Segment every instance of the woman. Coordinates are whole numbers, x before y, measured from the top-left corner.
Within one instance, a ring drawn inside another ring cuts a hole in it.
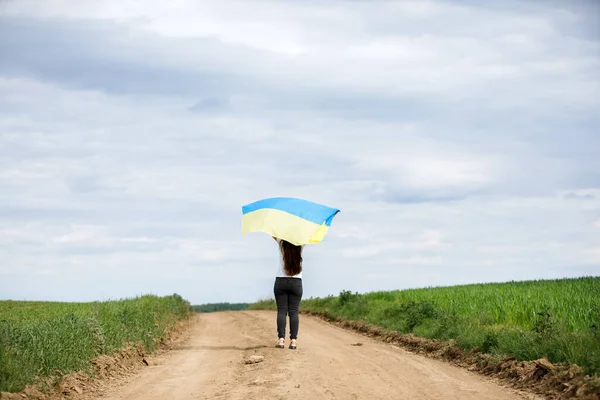
[[[286,321],[287,315],[289,315],[290,321],[290,342],[289,349],[297,349],[297,337],[299,325],[299,307],[303,292],[302,279],[302,251],[304,246],[297,246],[284,240],[273,237],[278,242],[280,250],[280,267],[274,285],[274,293],[277,305],[277,323],[278,339],[277,348],[284,348],[285,339]]]

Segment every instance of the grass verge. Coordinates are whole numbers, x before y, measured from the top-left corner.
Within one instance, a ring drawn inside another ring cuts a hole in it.
[[[124,300],[86,303],[34,302],[0,301],[0,392],[17,392],[39,380],[76,371],[89,371],[93,360],[100,355],[109,355],[118,351],[128,345],[139,345],[151,353],[155,348],[156,344],[162,340],[176,322],[189,316],[191,312],[190,304],[176,294],[164,297],[149,295]]]
[[[468,285],[361,294],[342,291],[339,296],[302,300],[302,310],[326,316],[333,319],[340,318],[351,321],[361,321],[368,325],[381,327],[404,334],[411,334],[428,339],[451,340],[458,346],[466,350],[474,350],[502,357],[507,355],[518,360],[534,360],[546,357],[551,363],[570,363],[582,367],[587,374],[594,376],[600,375],[600,277],[583,277],[585,278]],[[250,309],[275,309],[275,303],[272,299],[251,304]]]
[[[444,359],[457,365],[500,379],[513,387],[540,394],[549,399],[575,398],[589,400],[600,400],[600,276],[583,278],[468,285],[370,293],[362,294],[343,291],[337,296],[303,299],[300,312],[320,317],[330,322],[385,342],[398,344],[410,350],[430,357]],[[276,309],[275,300],[267,299],[252,304],[249,309]]]

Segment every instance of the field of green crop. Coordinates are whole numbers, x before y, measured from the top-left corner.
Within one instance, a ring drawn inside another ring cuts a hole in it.
[[[375,325],[405,333],[413,333],[418,336],[444,340],[455,339],[458,345],[467,349],[478,347],[485,352],[500,355],[512,355],[521,360],[533,360],[544,357],[555,363],[568,362],[577,364],[593,375],[600,375],[600,277],[583,277],[585,278],[469,285],[360,294],[342,291],[339,296],[303,300],[301,309],[325,313],[332,317],[339,317],[349,320],[361,320],[368,324]],[[275,303],[271,300],[252,304],[251,309],[275,309]]]
[[[109,354],[122,348],[128,344],[141,344],[149,351],[154,351],[156,342],[164,336],[176,321],[187,317],[191,312],[190,304],[177,294],[160,298],[152,295],[115,301],[82,303],[0,301],[0,391],[16,392],[35,381],[36,377],[51,377],[57,369],[63,373],[89,369],[91,360],[102,354]]]

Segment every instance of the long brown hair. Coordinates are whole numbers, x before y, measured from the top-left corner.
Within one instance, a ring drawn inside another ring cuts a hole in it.
[[[285,273],[289,276],[293,276],[299,274],[302,270],[302,255],[301,255],[303,247],[301,246],[297,246],[282,239],[279,244],[281,252],[283,256],[284,266]]]

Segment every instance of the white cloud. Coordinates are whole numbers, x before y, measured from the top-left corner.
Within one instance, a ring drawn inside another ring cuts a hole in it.
[[[215,68],[241,73],[277,85],[301,82],[303,87],[317,87],[330,90],[382,92],[390,95],[437,96],[438,100],[455,102],[474,97],[484,99],[491,106],[519,109],[526,107],[538,108],[540,99],[570,106],[590,107],[596,104],[593,83],[584,73],[598,68],[598,42],[564,35],[557,27],[550,11],[492,13],[488,10],[434,2],[424,7],[420,2],[408,2],[400,6],[386,2],[374,8],[365,3],[328,4],[310,3],[235,2],[203,3],[184,1],[177,4],[154,2],[116,4],[112,2],[80,2],[75,6],[59,1],[48,1],[42,5],[34,1],[10,2],[4,7],[7,15],[111,21],[126,26],[131,43],[117,43],[134,49],[122,49],[121,57],[141,57],[145,62],[193,70],[208,64]],[[563,11],[561,18],[577,18]],[[211,45],[198,39],[211,39]]]
[[[598,266],[596,270],[595,269],[595,274],[600,273],[600,250],[599,246],[594,248],[586,249],[585,253],[585,257],[587,261],[591,264],[594,264]]]
[[[485,161],[477,162],[474,157],[465,155],[457,156],[441,152],[437,155],[429,154],[425,151],[417,155],[405,154],[371,154],[361,160],[367,163],[374,163],[379,169],[393,171],[400,181],[411,187],[436,188],[470,186],[479,186],[488,183],[490,170]],[[412,152],[409,144],[407,153]]]
[[[412,267],[417,266],[442,265],[444,260],[440,257],[409,257],[405,258],[397,258],[385,259],[381,261],[382,265],[397,266],[408,266]]]
[[[141,292],[180,293],[193,301],[251,301],[270,294],[278,256],[272,242],[260,235],[241,236],[240,205],[264,197],[286,195],[307,198],[342,209],[323,245],[309,246],[305,255],[307,296],[332,294],[344,289],[363,291],[444,284],[598,274],[600,175],[597,106],[597,39],[574,33],[584,21],[582,14],[545,7],[508,6],[503,12],[442,2],[388,2],[376,7],[358,2],[333,4],[295,3],[100,2],[22,1],[4,3],[0,49],[15,56],[0,62],[0,290],[4,297],[79,300],[135,295]],[[22,36],[19,47],[1,38]],[[44,57],[46,51],[56,52],[56,58]]]

